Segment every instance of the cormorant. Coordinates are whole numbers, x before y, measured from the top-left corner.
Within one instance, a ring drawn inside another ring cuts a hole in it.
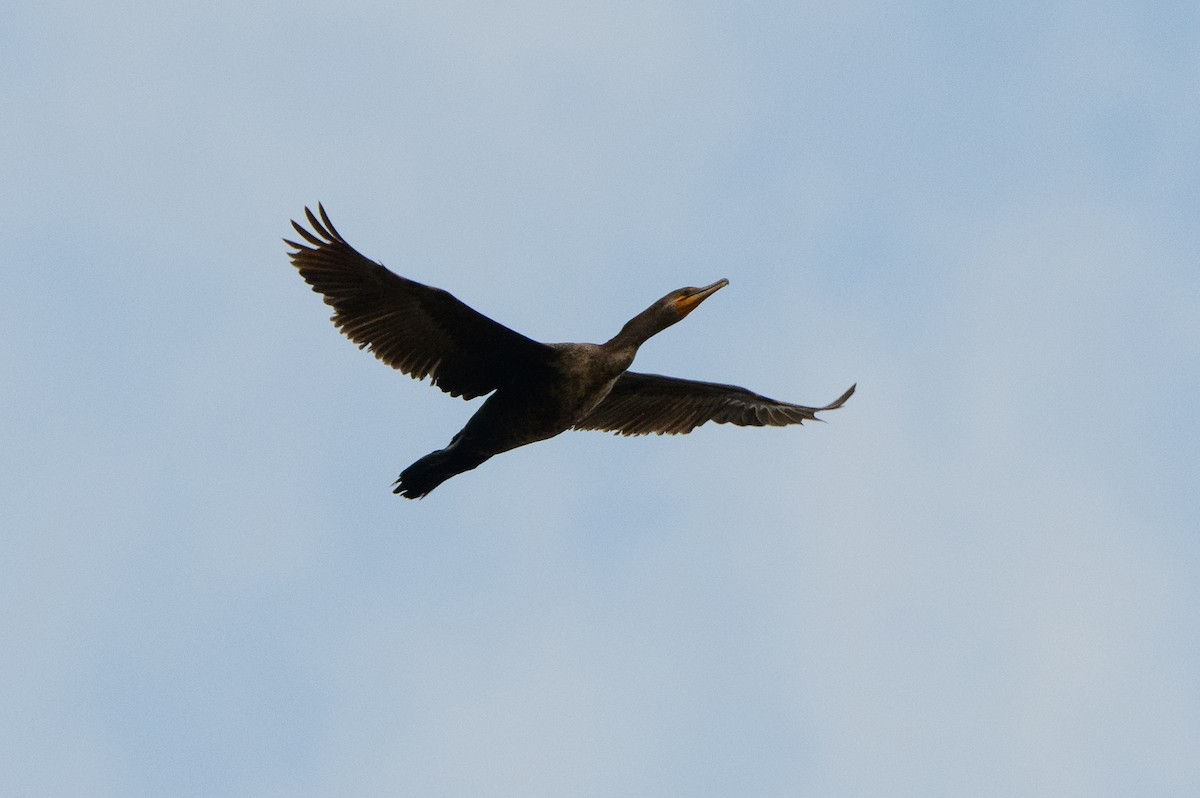
[[[708,421],[749,426],[781,426],[816,419],[816,413],[841,407],[855,391],[854,385],[830,405],[816,408],[776,401],[740,387],[628,371],[640,344],[680,320],[729,281],[723,279],[702,288],[687,287],[669,293],[625,324],[617,335],[604,344],[536,342],[480,314],[445,291],[401,277],[357,252],[336,230],[319,204],[320,219],[305,207],[311,232],[293,220],[292,225],[307,244],[289,241],[291,263],[335,311],[331,321],[361,348],[369,348],[379,360],[419,380],[427,377],[444,392],[467,399],[491,394],[447,447],[420,458],[400,474],[393,491],[409,498],[422,498],[452,476],[475,468],[496,454],[573,429],[610,431],[622,435],[686,433]]]

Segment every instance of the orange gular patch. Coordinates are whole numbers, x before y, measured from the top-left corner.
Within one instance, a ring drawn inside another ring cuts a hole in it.
[[[686,293],[675,300],[675,306],[681,317],[685,316],[697,307],[702,302],[718,290],[728,285],[728,280],[723,278],[716,282],[703,288],[691,289]]]

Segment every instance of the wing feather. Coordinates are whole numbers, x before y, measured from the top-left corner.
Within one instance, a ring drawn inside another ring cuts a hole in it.
[[[454,396],[470,398],[486,394],[532,370],[540,368],[549,360],[551,349],[479,313],[445,291],[404,278],[360,254],[338,233],[322,206],[318,205],[319,217],[306,207],[305,214],[311,230],[292,220],[292,224],[304,243],[284,239],[293,250],[288,256],[303,278],[335,310],[331,321],[361,348],[369,349],[379,360],[417,379],[429,377],[434,385]]]
[[[621,435],[668,434],[684,434],[709,421],[746,426],[783,426],[817,419],[816,413],[840,408],[856,390],[853,385],[834,402],[823,407],[810,407],[774,400],[737,386],[688,380],[657,375],[627,372],[620,377],[607,397],[587,416],[575,425],[575,429],[610,431]]]

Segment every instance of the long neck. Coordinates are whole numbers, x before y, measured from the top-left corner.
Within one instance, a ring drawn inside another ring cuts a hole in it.
[[[604,344],[605,349],[616,350],[628,350],[631,356],[636,353],[637,349],[651,337],[674,323],[677,319],[667,320],[660,305],[655,304],[640,313],[624,325],[618,334]]]

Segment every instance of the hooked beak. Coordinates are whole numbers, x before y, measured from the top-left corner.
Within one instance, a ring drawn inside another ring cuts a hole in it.
[[[729,281],[723,278],[705,287],[691,289],[676,301],[675,305],[681,317],[685,316],[693,310],[702,302],[718,290],[728,285]]]

